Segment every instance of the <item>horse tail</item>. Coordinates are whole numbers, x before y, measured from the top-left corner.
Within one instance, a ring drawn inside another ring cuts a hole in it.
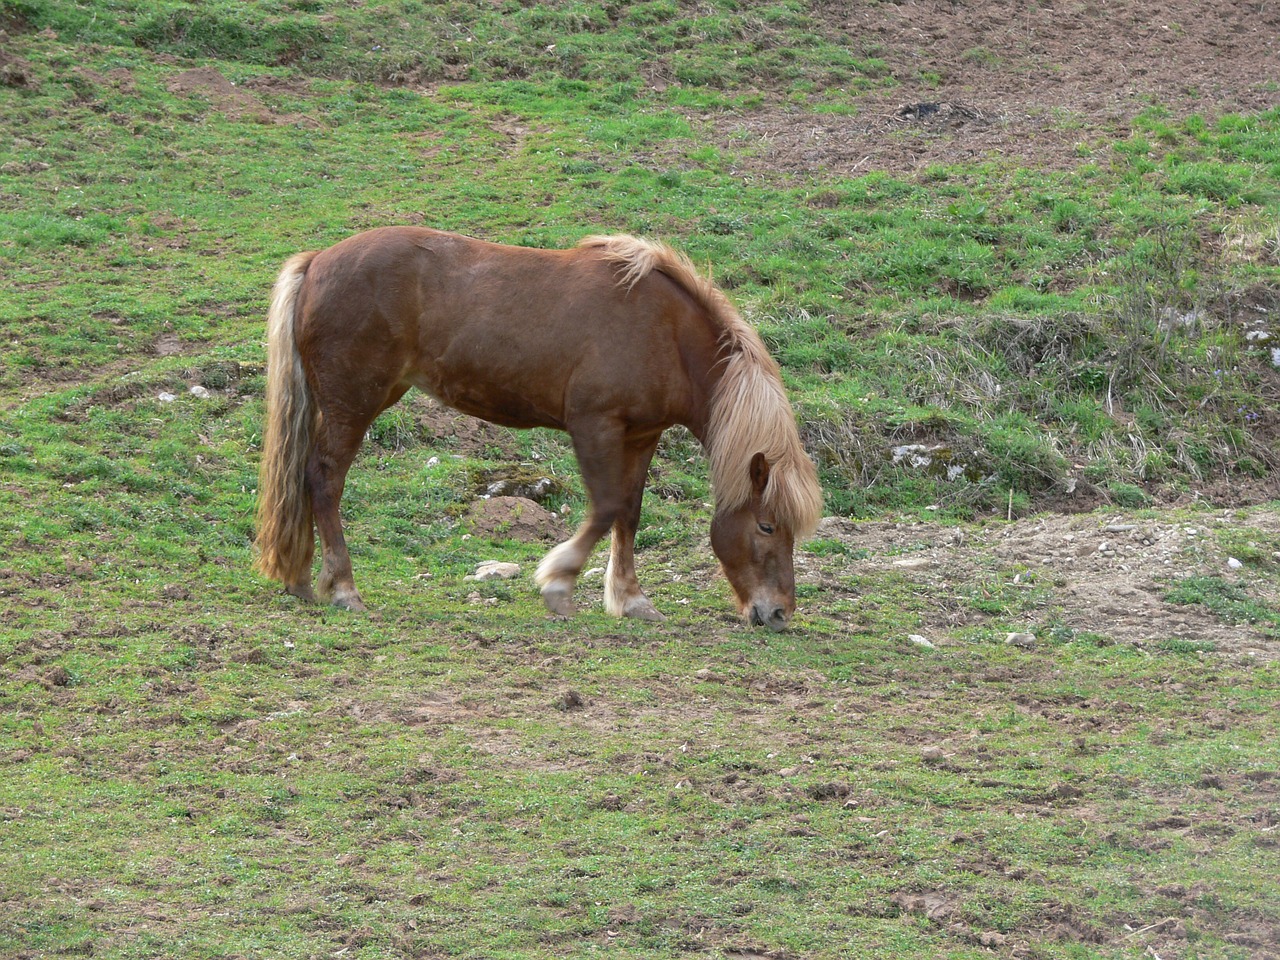
[[[258,490],[256,567],[264,576],[292,585],[308,579],[314,547],[311,499],[305,485],[305,471],[317,425],[317,413],[310,395],[295,338],[296,303],[307,269],[317,252],[307,252],[295,255],[285,263],[274,288],[267,323],[267,362],[266,411]]]

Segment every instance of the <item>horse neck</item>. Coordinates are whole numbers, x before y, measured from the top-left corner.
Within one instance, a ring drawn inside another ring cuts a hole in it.
[[[680,421],[708,451],[712,424],[713,402],[727,369],[726,358],[732,347],[725,342],[724,330],[711,316],[703,314],[698,323],[688,325],[689,329],[682,331],[680,350],[689,387],[690,403],[685,415]]]

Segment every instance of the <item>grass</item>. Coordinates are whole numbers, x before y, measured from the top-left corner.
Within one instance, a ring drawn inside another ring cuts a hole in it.
[[[833,514],[933,518],[952,525],[1032,510],[1075,480],[1134,510],[1217,483],[1248,486],[1274,469],[1275,369],[1242,323],[1252,302],[1275,303],[1280,113],[1180,118],[1155,106],[1075,172],[1039,172],[993,161],[932,167],[919,177],[761,172],[750,142],[718,134],[708,116],[731,111],[856,112],[860,92],[900,82],[876,51],[836,33],[813,4],[377,4],[0,0],[5,42],[0,104],[0,603],[0,856],[0,956],[198,957],[975,956],[1000,949],[1045,958],[1248,955],[1280,927],[1276,909],[1274,661],[1254,662],[1190,636],[1119,645],[1100,632],[1044,627],[1030,651],[1004,645],[1004,635],[1054,616],[1022,568],[993,562],[969,583],[924,585],[834,534],[806,546],[801,630],[771,638],[740,628],[704,542],[709,491],[698,445],[682,430],[664,437],[644,507],[640,574],[671,619],[664,628],[620,622],[597,612],[599,581],[586,581],[579,619],[548,622],[526,580],[482,586],[463,579],[485,558],[536,564],[546,545],[472,536],[464,517],[480,483],[516,468],[554,476],[571,522],[585,509],[569,443],[558,434],[456,433],[417,395],[375,424],[344,501],[350,546],[372,616],[297,605],[249,573],[263,386],[262,318],[268,289],[284,257],[384,222],[418,222],[518,244],[569,245],[588,232],[623,230],[669,238],[713,270],[779,357]],[[1242,572],[1170,578],[1167,599],[1273,631],[1274,538],[1243,515],[1220,538]],[[944,614],[960,625],[933,650],[904,639]],[[175,82],[195,67],[217,69],[235,88]],[[897,558],[924,554],[937,527],[905,535]],[[930,451],[924,466],[892,452],[911,444]],[[978,47],[969,56],[995,73],[1000,58]],[[1182,935],[1149,926],[1175,915]]]

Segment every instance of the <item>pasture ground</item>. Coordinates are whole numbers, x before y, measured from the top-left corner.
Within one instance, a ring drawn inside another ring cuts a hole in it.
[[[1275,503],[1280,329],[1280,13],[1267,2],[1072,2],[760,3],[492,4],[0,0],[0,957],[329,957],[1124,958],[1252,960],[1280,956],[1280,514]],[[300,605],[249,573],[267,290],[285,256],[387,222],[418,222],[511,242],[557,245],[606,229],[658,235],[707,262],[779,356],[834,515],[798,554],[798,627],[772,636],[740,626],[705,541],[710,495],[697,445],[678,429],[663,440],[646,499],[639,574],[667,623],[621,623],[598,612],[599,575],[584,576],[576,620],[547,619],[528,580],[550,520],[471,511],[494,479],[551,478],[550,510],[572,524],[585,505],[564,438],[479,425],[415,396],[376,423],[347,490],[348,536],[370,615]],[[465,579],[486,558],[518,561],[526,572],[512,582]]]

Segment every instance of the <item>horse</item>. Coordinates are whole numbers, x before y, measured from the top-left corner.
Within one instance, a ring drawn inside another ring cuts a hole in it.
[[[346,477],[370,424],[414,386],[460,412],[512,428],[549,427],[569,433],[589,502],[588,514],[571,538],[552,549],[536,568],[535,581],[551,615],[573,615],[575,580],[597,542],[612,530],[604,588],[604,608],[614,615],[657,621],[664,619],[638,584],[633,549],[649,465],[664,429],[683,423],[707,452],[715,504],[709,539],[744,617],[750,624],[783,630],[795,611],[793,552],[796,539],[813,533],[823,501],[813,463],[804,451],[776,362],[727,297],[683,255],[664,244],[625,235],[589,236],[571,249],[543,249],[503,245],[425,228],[402,226],[373,229],[286,260],[274,287],[268,316],[266,409],[258,491],[256,569],[295,596],[355,610],[366,609],[355,584],[339,511]],[[317,529],[323,557],[315,591],[311,579]]]

